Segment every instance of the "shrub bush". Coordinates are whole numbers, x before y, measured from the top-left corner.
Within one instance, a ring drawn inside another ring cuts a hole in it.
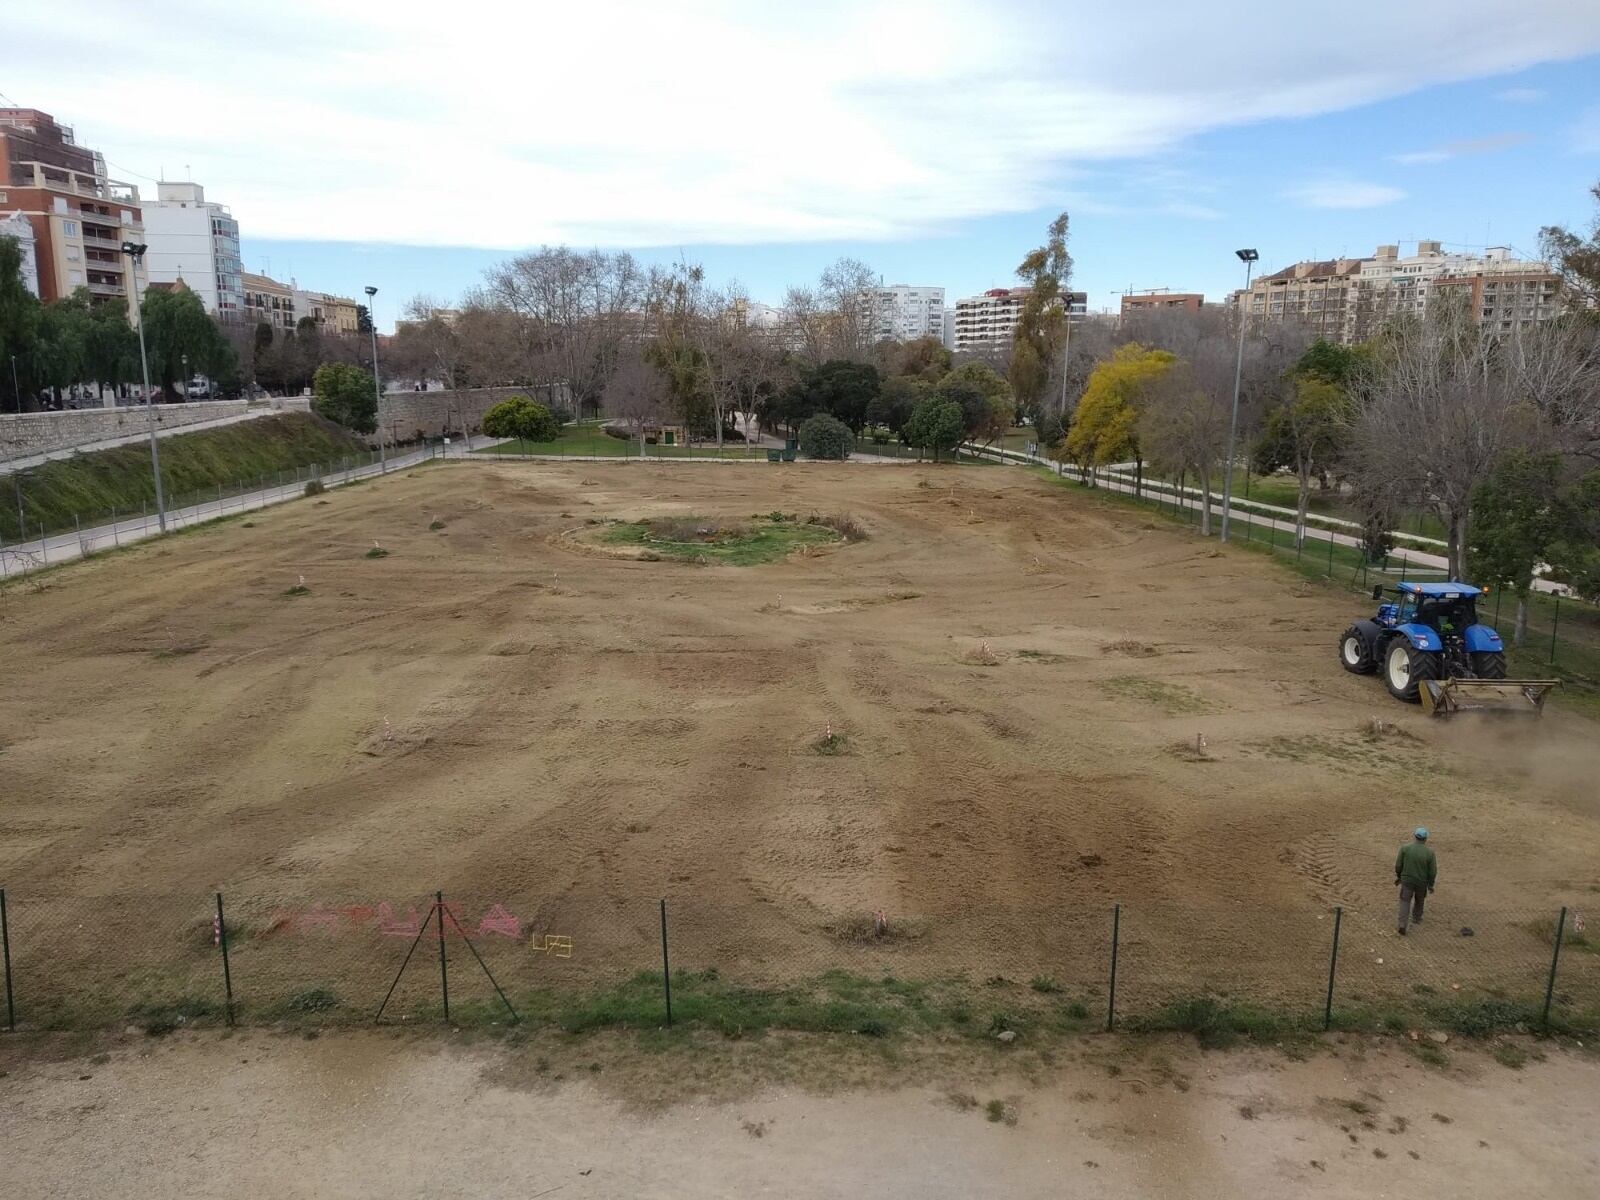
[[[799,432],[799,449],[807,458],[827,460],[843,460],[849,456],[851,447],[851,436],[849,428],[836,418],[826,413],[817,413],[807,419],[801,426]]]
[[[483,433],[491,437],[512,438],[535,442],[549,442],[559,436],[560,428],[555,418],[546,407],[518,394],[496,404],[486,411],[482,420]]]
[[[315,496],[324,494],[327,490],[324,484],[320,479],[314,478],[306,482],[304,489],[304,496]]]

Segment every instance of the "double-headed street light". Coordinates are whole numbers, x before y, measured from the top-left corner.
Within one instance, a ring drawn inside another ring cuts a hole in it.
[[[378,435],[380,443],[380,473],[386,473],[386,447],[383,426],[383,394],[380,380],[374,311],[374,298],[378,290],[375,286],[366,286],[364,290],[369,302],[367,307],[369,330],[371,336],[372,360],[375,389],[375,415]]]
[[[1245,288],[1241,295],[1238,317],[1239,325],[1236,370],[1224,473],[1224,481],[1220,535],[1220,541],[1227,542],[1229,535],[1229,521],[1231,505],[1231,478],[1235,455],[1238,413],[1242,371],[1242,358],[1249,288],[1253,264],[1260,258],[1256,249],[1241,249],[1236,251],[1236,255],[1246,266],[1246,277]]]
[[[124,241],[121,245],[122,253],[129,257],[131,266],[130,273],[131,290],[138,334],[151,454],[159,531],[166,532],[166,523],[158,444],[143,325],[142,309],[138,297],[138,270],[147,248],[145,244]]]

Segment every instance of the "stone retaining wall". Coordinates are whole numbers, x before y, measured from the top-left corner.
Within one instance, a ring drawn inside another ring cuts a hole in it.
[[[479,433],[484,412],[496,403],[516,395],[525,395],[544,404],[566,405],[567,399],[565,385],[548,385],[534,388],[515,387],[425,391],[392,391],[385,394],[381,422],[383,431],[390,442],[415,440],[423,435],[434,439],[444,434]],[[375,447],[378,438],[374,435],[369,440]]]
[[[145,432],[148,428],[145,408],[141,405],[110,408],[95,408],[19,414],[0,414],[0,462],[83,446]],[[241,400],[155,405],[158,427],[162,431],[244,414],[252,406]],[[291,399],[265,402],[271,407],[304,407],[306,401]]]

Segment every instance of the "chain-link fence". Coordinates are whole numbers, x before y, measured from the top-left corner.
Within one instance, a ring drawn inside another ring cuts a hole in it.
[[[1583,913],[1565,909],[1481,910],[1437,905],[1400,937],[1395,910],[1285,908],[1271,904],[1223,910],[1160,903],[1021,910],[980,909],[909,916],[871,912],[833,913],[677,899],[430,893],[401,888],[391,896],[287,901],[246,894],[71,897],[2,892],[6,1028],[60,1029],[134,1026],[158,1032],[193,1023],[534,1023],[576,1030],[606,1026],[703,1025],[728,1031],[767,1028],[881,1033],[903,1028],[986,1034],[1010,1029],[1183,1028],[1218,1022],[1269,1034],[1331,1027],[1393,1029],[1435,1024],[1471,1033],[1509,1027],[1590,1029],[1600,1025],[1600,950],[1585,933]]]

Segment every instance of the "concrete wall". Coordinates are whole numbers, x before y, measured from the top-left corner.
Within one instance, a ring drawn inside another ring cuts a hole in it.
[[[60,451],[146,432],[147,416],[143,405],[16,414],[0,414],[0,462],[53,451]],[[246,413],[250,406],[244,401],[217,401],[155,406],[158,428],[164,431]],[[305,407],[305,400],[267,401],[273,407]]]
[[[484,412],[493,405],[512,396],[525,395],[541,403],[562,405],[567,402],[565,385],[553,385],[533,388],[505,388],[419,391],[392,391],[385,394],[381,425],[389,442],[414,440],[420,436],[438,437],[444,434],[474,433],[479,430]],[[375,447],[377,440],[374,434],[369,440]]]

